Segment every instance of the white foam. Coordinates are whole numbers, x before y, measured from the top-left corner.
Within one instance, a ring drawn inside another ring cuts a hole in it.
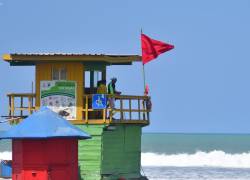
[[[213,150],[215,151],[207,152],[202,152],[200,151],[193,154],[173,154],[169,155],[165,154],[145,153],[142,153],[141,157],[142,165],[143,166],[162,166],[183,167],[214,167],[235,168],[250,168],[250,152],[243,153],[239,154],[229,154],[222,151],[221,151]]]
[[[5,152],[0,152],[0,160],[12,160],[12,153],[7,151],[3,151]]]
[[[250,152],[243,153],[239,154],[229,154],[222,151],[218,151],[214,150],[215,151],[207,152],[203,152],[199,151],[193,154],[185,154],[187,153],[179,154],[169,154],[171,155],[166,154],[146,153],[142,153],[141,157],[142,165],[143,166],[153,166],[186,167],[213,167],[236,168],[250,168]],[[4,152],[0,152],[0,160],[12,160],[12,153],[10,152],[6,151]]]

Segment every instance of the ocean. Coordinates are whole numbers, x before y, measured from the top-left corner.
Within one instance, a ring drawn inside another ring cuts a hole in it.
[[[142,171],[149,179],[156,180],[250,180],[250,135],[242,134],[187,134],[151,133],[144,133],[142,137]]]
[[[142,136],[142,168],[141,172],[147,176],[151,180],[250,180],[250,135],[242,134],[182,134],[178,133],[174,134],[168,133],[144,133]],[[7,159],[11,158],[11,143],[7,140],[0,140],[0,159],[7,158]]]

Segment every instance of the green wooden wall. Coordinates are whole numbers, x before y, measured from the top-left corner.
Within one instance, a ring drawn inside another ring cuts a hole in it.
[[[80,140],[78,144],[78,155],[80,179],[83,180],[97,180],[101,179],[100,170],[101,172],[101,165],[100,167],[101,161],[101,155],[102,137],[103,125],[76,125],[80,128],[91,135],[92,137],[91,139],[87,140]]]
[[[99,179],[108,180],[116,180],[120,177],[123,177],[127,179],[131,178],[135,179],[141,177],[140,171],[141,161],[141,126],[133,125],[121,125],[111,126],[107,127],[103,125],[76,125],[83,130],[91,135],[92,139],[87,140],[79,141],[78,157],[79,161],[79,171],[81,180],[101,180]]]
[[[120,177],[129,178],[140,178],[141,176],[140,172],[141,160],[141,126],[131,125],[121,125],[117,126],[116,125],[114,130],[109,130],[103,131],[102,150],[102,155],[101,174],[103,174],[104,179],[116,179]]]

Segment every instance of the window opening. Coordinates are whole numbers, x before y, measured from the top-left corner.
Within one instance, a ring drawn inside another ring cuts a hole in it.
[[[52,71],[52,80],[67,80],[67,72],[66,68],[53,68]]]
[[[53,68],[52,71],[52,80],[59,80],[59,72],[58,68]]]
[[[66,68],[60,68],[60,72],[59,77],[60,80],[66,80],[67,78],[67,73]]]
[[[100,71],[94,71],[94,87],[96,88],[98,85],[98,80],[99,82],[102,78],[102,72]]]
[[[85,84],[85,88],[90,88],[90,71],[85,71],[85,76],[84,74],[85,80],[84,78]]]

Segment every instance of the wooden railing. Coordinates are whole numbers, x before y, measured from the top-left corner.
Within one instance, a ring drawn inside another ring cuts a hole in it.
[[[18,117],[22,118],[27,116],[31,114],[35,109],[34,101],[35,97],[35,94],[31,93],[9,93],[11,94],[7,94],[7,95],[9,99],[9,114],[8,112],[9,117]]]
[[[137,96],[121,95],[117,95],[113,96],[107,95],[107,99],[112,98],[110,97],[115,98],[115,107],[110,109],[109,105],[104,109],[93,109],[91,103],[92,105],[92,95],[84,95],[83,104],[83,119],[85,123],[100,123],[102,120],[102,123],[132,123],[145,124],[149,124],[150,119],[149,117],[149,113],[151,110],[149,106],[148,108],[147,102],[150,101],[150,97],[146,96]],[[107,104],[109,104],[108,101]]]
[[[115,107],[111,109],[108,105],[106,109],[92,109],[92,94],[89,95],[83,95],[82,115],[82,119],[75,120],[75,123],[88,124],[95,124],[126,123],[130,123],[143,124],[148,125],[150,120],[149,115],[151,110],[147,103],[151,98],[147,96],[140,96],[118,95],[112,96],[115,100]],[[12,93],[7,95],[9,99],[9,111],[8,116],[4,117],[11,119],[22,119],[26,117],[31,114],[35,109],[35,94],[31,93]],[[108,100],[111,96],[110,95],[106,95]]]

